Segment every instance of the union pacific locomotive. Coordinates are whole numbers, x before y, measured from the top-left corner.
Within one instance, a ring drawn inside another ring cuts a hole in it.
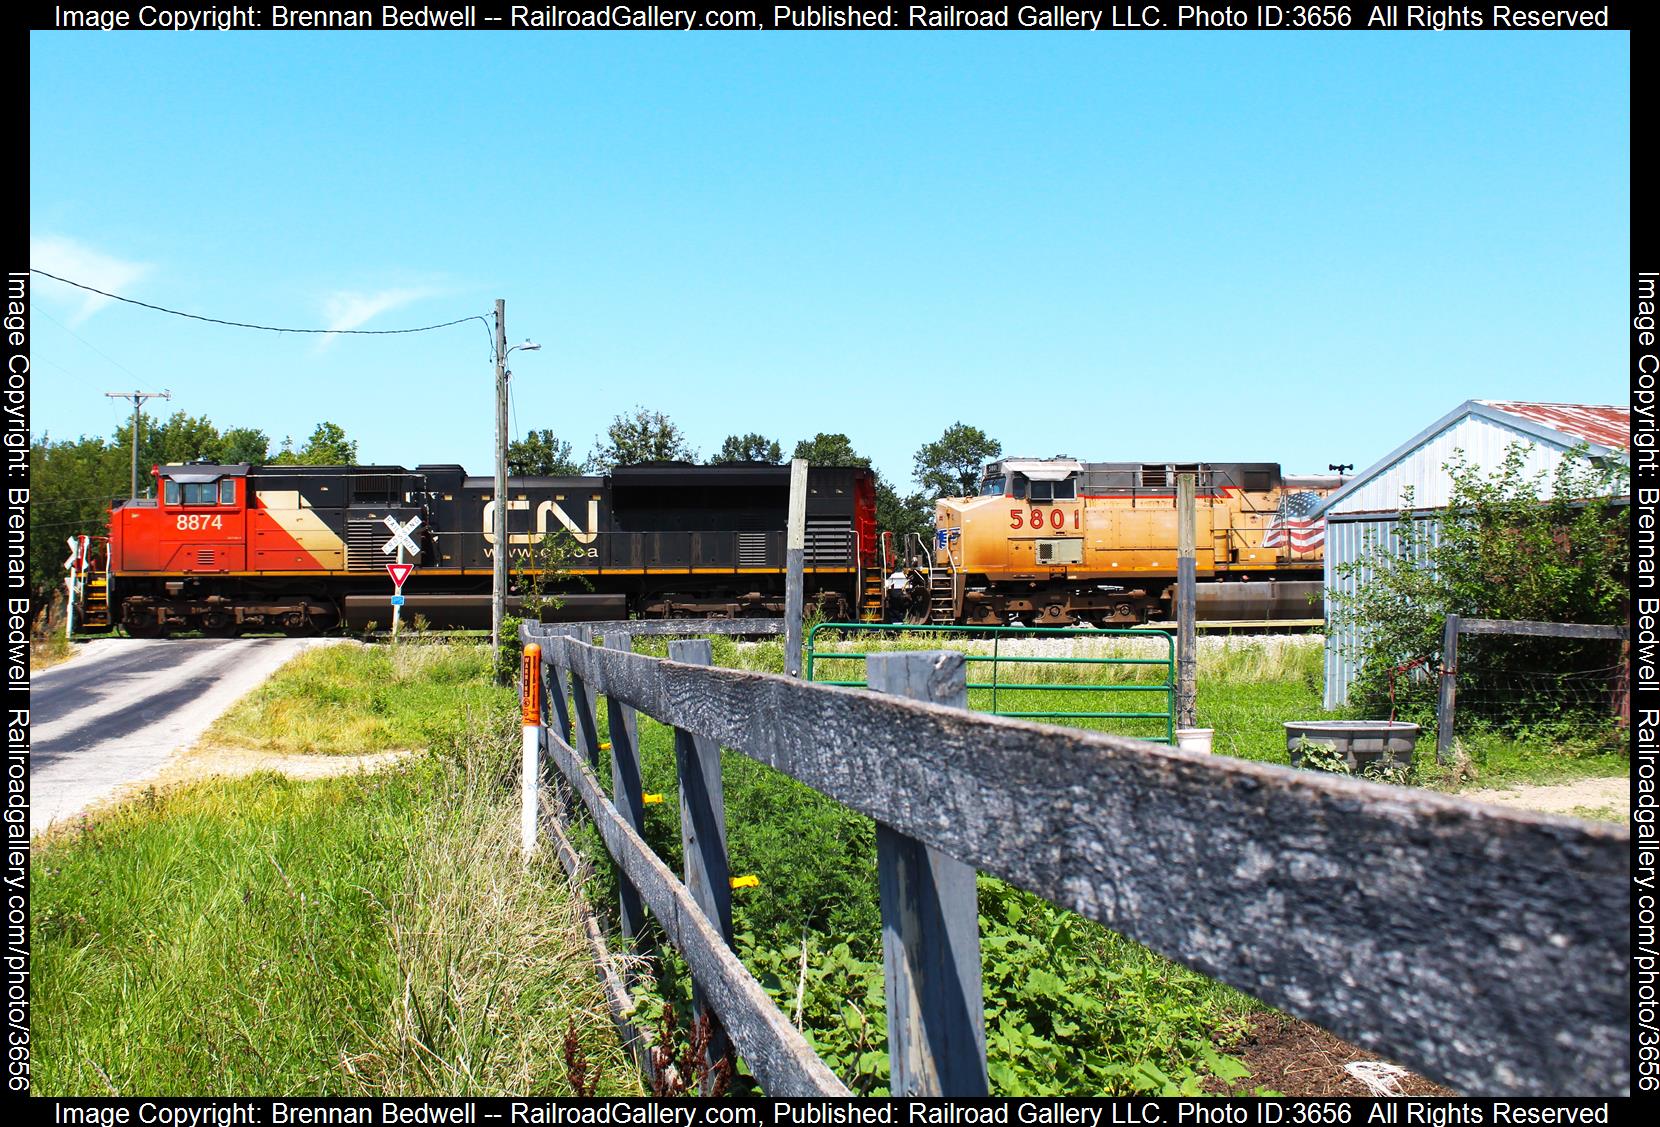
[[[1307,519],[1322,497],[1343,483],[1339,476],[1286,476],[1275,463],[1085,463],[1066,458],[1000,460],[985,467],[979,496],[938,501],[932,549],[907,553],[909,568],[890,582],[889,615],[933,623],[1121,626],[1174,617],[1173,591],[1177,570],[1177,475],[1196,474],[1198,617],[1211,620],[1313,619],[1320,617],[1323,523]]]
[[[390,620],[388,562],[416,565],[404,588],[406,616],[421,615],[441,629],[489,626],[494,552],[494,482],[453,465],[391,466],[224,465],[195,463],[154,467],[156,498],[123,501],[111,510],[108,544],[89,554],[76,617],[83,630],[121,626],[137,637],[194,629],[213,635],[273,629],[295,634]],[[509,478],[507,492],[509,565],[519,589],[543,567],[563,606],[542,616],[582,619],[681,616],[740,617],[781,615],[784,609],[785,543],[790,474],[786,466],[747,463],[709,468],[671,462],[619,468],[604,476]],[[806,481],[805,597],[830,618],[879,614],[883,595],[875,521],[875,480],[869,469],[812,466]],[[394,537],[388,518],[405,528],[414,517],[415,556],[387,554]],[[554,562],[537,548],[552,534],[559,547]],[[520,613],[522,589],[509,594],[508,613]]]

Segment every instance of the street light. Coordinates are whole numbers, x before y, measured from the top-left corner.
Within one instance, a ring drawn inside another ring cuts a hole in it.
[[[497,406],[494,529],[495,546],[492,591],[492,656],[499,659],[501,640],[501,629],[506,607],[508,540],[507,501],[508,400],[507,390],[510,374],[506,367],[507,356],[514,350],[537,351],[542,346],[528,339],[518,345],[507,348],[504,323],[504,299],[498,299],[495,304],[495,346]]]

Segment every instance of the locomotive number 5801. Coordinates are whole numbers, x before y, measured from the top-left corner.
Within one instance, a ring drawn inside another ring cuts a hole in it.
[[[1061,509],[1049,509],[1047,519],[1048,526],[1056,531],[1064,529],[1066,522],[1066,511]],[[1038,508],[1031,508],[1029,515],[1029,525],[1032,530],[1042,530],[1046,524],[1045,510]],[[1010,509],[1011,529],[1020,529],[1027,526],[1028,516],[1026,509]],[[1075,530],[1081,527],[1081,512],[1077,509],[1072,509],[1072,526]]]

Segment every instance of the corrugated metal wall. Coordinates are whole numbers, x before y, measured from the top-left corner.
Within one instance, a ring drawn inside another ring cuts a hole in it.
[[[1453,483],[1443,468],[1459,450],[1465,460],[1490,474],[1503,464],[1509,444],[1520,442],[1527,447],[1525,470],[1528,477],[1543,471],[1548,476],[1561,462],[1568,447],[1548,444],[1537,437],[1479,416],[1467,415],[1404,454],[1336,504],[1329,514],[1398,511],[1406,488],[1411,488],[1415,508],[1441,508],[1449,502]]]
[[[1338,627],[1332,623],[1333,594],[1353,594],[1374,575],[1375,545],[1392,555],[1399,552],[1398,514],[1392,516],[1367,518],[1332,516],[1327,521],[1324,562],[1327,623],[1325,649],[1324,708],[1335,709],[1346,702],[1348,688],[1358,673],[1362,634],[1356,627]],[[1420,556],[1438,544],[1441,515],[1436,511],[1414,513],[1414,518],[1426,534],[1420,543]]]

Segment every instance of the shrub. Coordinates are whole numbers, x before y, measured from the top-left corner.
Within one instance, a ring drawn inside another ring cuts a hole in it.
[[[1489,477],[1457,455],[1445,468],[1454,481],[1450,501],[1437,526],[1413,517],[1410,490],[1391,536],[1374,539],[1359,560],[1342,566],[1338,574],[1360,582],[1356,590],[1330,594],[1332,623],[1356,629],[1362,638],[1359,673],[1349,692],[1352,704],[1378,713],[1391,707],[1403,718],[1425,721],[1433,717],[1436,679],[1417,674],[1411,663],[1434,669],[1446,615],[1601,624],[1621,623],[1626,608],[1629,549],[1622,510],[1612,503],[1624,480],[1625,467],[1586,458],[1582,447],[1563,459],[1553,475],[1526,473],[1526,446],[1512,443],[1501,465]],[[1584,668],[1584,648],[1556,640],[1472,639],[1471,664],[1485,650],[1542,671]]]

